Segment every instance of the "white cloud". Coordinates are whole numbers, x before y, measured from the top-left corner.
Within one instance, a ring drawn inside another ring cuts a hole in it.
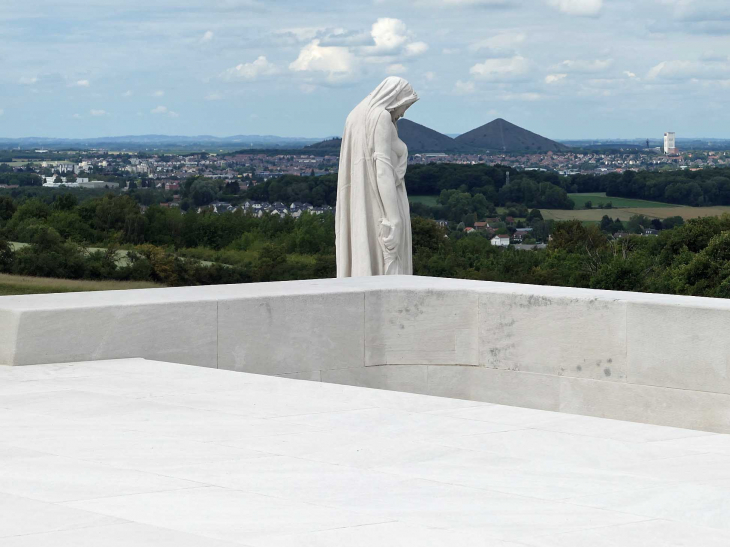
[[[0,116],[4,115],[4,109],[0,109]]]
[[[243,63],[236,66],[225,71],[221,76],[226,80],[255,80],[260,77],[273,75],[277,73],[278,69],[275,65],[268,61],[265,56],[260,56],[251,63]]]
[[[426,81],[433,81],[435,78],[435,73],[431,71],[429,71],[423,74]]]
[[[133,94],[134,93],[130,90],[128,90],[123,93],[122,92],[122,97],[123,97],[127,98],[132,96]]]
[[[443,47],[442,52],[444,55],[454,55],[459,53],[461,51],[457,48],[444,48]]]
[[[629,78],[636,78],[636,74],[630,71],[624,71],[623,74],[627,76]]]
[[[671,80],[675,81],[696,80],[722,80],[727,79],[730,75],[730,62],[714,62],[674,60],[659,63],[650,70],[647,75],[647,80]]]
[[[288,28],[275,31],[275,36],[285,38],[287,42],[292,42],[296,44],[307,43],[314,39],[318,38],[326,29],[319,27],[297,27],[293,28]]]
[[[380,18],[372,25],[371,34],[377,50],[381,52],[392,52],[405,45],[408,39],[406,26],[400,19],[386,18]]]
[[[613,59],[607,59],[603,60],[594,60],[590,61],[586,60],[566,60],[553,67],[554,70],[576,73],[597,73],[606,71],[613,66]]]
[[[473,94],[476,90],[474,82],[469,81],[465,82],[458,79],[454,86],[454,93],[460,95]]]
[[[366,57],[371,56],[395,55],[402,54],[409,56],[416,56],[425,53],[428,49],[428,44],[421,41],[412,41],[412,35],[408,30],[405,24],[400,19],[386,18],[379,18],[371,27],[370,35],[374,45],[361,48],[359,52]],[[376,61],[371,58],[370,61]]]
[[[525,58],[521,56],[513,56],[515,57],[504,59],[488,59],[482,63],[478,63],[471,67],[470,72],[473,76],[481,79],[494,81],[497,80],[510,80],[521,79],[528,72],[530,65],[529,61]]]
[[[404,73],[408,70],[407,69],[403,64],[390,64],[386,69],[386,73],[391,75],[395,75]]]
[[[90,84],[89,80],[84,80],[78,80],[75,84],[75,86],[80,87],[88,87],[91,85]]]
[[[212,92],[205,96],[205,100],[210,101],[215,101],[222,100],[223,98],[221,94],[216,92]]]
[[[203,35],[200,39],[200,42],[203,43],[209,42],[213,40],[214,34],[212,31],[208,30]]]
[[[38,82],[38,78],[36,77],[21,77],[19,81],[20,84],[26,85],[30,85],[34,84]]]
[[[559,82],[567,77],[567,73],[560,73],[558,74],[550,74],[545,77],[545,83],[550,84],[554,84]]]
[[[594,17],[599,14],[602,8],[603,0],[548,0],[548,4],[562,12],[570,15]]]
[[[415,56],[420,55],[424,53],[428,50],[428,45],[424,42],[414,42],[406,45],[405,50],[406,55],[411,56]]]
[[[149,111],[154,115],[166,115],[170,117],[175,118],[179,117],[179,114],[177,112],[169,110],[166,106],[159,106]]]
[[[355,63],[354,55],[346,47],[332,47],[320,46],[320,40],[314,40],[301,49],[298,58],[289,65],[290,70],[295,71],[314,71],[327,72],[331,74],[336,73],[348,73],[352,71]]]
[[[91,116],[98,117],[105,116],[108,114],[105,110],[101,109],[91,109],[89,112]]]
[[[76,113],[71,116],[75,119],[80,119],[83,117],[80,114]]]
[[[157,97],[161,97],[165,95],[165,92],[162,90],[157,90],[152,93],[152,96]]]

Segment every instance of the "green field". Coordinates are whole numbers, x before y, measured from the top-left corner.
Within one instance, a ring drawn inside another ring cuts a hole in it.
[[[15,295],[94,291],[139,289],[148,288],[158,288],[163,286],[150,282],[91,281],[87,280],[75,280],[22,276],[6,274],[0,274],[0,296]]]
[[[439,196],[425,196],[421,195],[419,196],[409,196],[409,201],[412,203],[420,203],[429,206],[437,206],[438,204],[437,200]]]
[[[606,209],[580,209],[568,210],[546,209],[541,210],[544,219],[560,221],[571,220],[579,220],[583,222],[592,221],[600,221],[605,214],[613,219],[617,218],[623,221],[627,221],[633,216],[639,214],[652,218],[664,219],[670,217],[679,216],[686,220],[702,217],[719,216],[730,213],[730,206],[695,207],[683,206],[675,207],[641,207]]]
[[[675,207],[675,205],[659,202],[636,199],[616,197],[609,197],[604,193],[572,193],[567,196],[575,202],[575,209],[584,209],[586,201],[591,201],[594,208],[609,203],[615,208],[624,208],[643,207],[641,208]]]

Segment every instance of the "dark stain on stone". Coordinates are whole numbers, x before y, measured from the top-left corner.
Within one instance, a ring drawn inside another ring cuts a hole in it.
[[[606,377],[610,377],[611,375],[611,370],[609,368],[605,368],[603,372]]]
[[[582,371],[582,367],[583,366],[579,365],[575,368],[577,368],[577,371]]]
[[[608,364],[612,363],[612,358],[608,358],[610,359],[607,359],[607,363],[610,363]]]

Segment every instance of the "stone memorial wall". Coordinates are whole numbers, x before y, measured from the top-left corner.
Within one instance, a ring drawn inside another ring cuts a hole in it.
[[[0,365],[22,365],[135,357],[225,369],[435,395],[664,425],[730,432],[730,300],[402,276],[377,277],[216,286],[4,297],[0,299]]]

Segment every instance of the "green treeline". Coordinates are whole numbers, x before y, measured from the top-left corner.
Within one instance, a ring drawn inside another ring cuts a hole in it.
[[[211,284],[332,277],[335,271],[334,244],[334,216],[304,214],[298,219],[266,215],[260,218],[238,212],[218,215],[211,213],[184,213],[178,209],[152,206],[143,212],[131,196],[110,194],[78,203],[73,193],[59,193],[51,204],[34,197],[17,204],[8,196],[0,196],[0,271],[23,275],[59,277],[74,279],[105,279],[160,282],[169,285]],[[8,240],[27,245],[13,249]]]
[[[408,194],[440,196],[445,191],[455,190],[472,198],[481,194],[490,206],[509,206],[520,204],[530,208],[557,209],[574,209],[574,204],[567,194],[574,193],[605,192],[610,196],[642,199],[694,206],[730,205],[730,168],[689,171],[627,171],[621,174],[559,176],[556,172],[540,171],[519,171],[500,165],[490,166],[482,164],[468,165],[443,163],[410,166],[405,179]],[[244,192],[242,196],[253,200],[290,203],[296,201],[307,202],[317,205],[335,205],[337,176],[333,174],[319,177],[299,177],[289,175],[266,181]],[[444,218],[442,211],[421,209],[422,213],[435,218]]]
[[[667,171],[663,172],[631,171],[625,172],[621,175],[606,175],[605,190],[608,196],[631,197],[694,206],[730,205],[730,169],[706,169],[695,171]]]
[[[4,172],[0,170],[0,184],[5,185],[32,186],[41,186],[43,181],[40,176],[32,173],[14,172]]]
[[[17,274],[71,278],[152,281],[173,286],[335,277],[334,216],[305,214],[298,219],[265,215],[261,218],[239,212],[222,214],[183,212],[178,209],[152,206],[143,212],[132,196],[109,194],[79,202],[72,193],[58,192],[51,204],[33,197],[17,202],[6,196],[0,197],[0,271]],[[598,226],[584,226],[578,221],[547,223],[540,220],[538,210],[529,211],[534,230],[550,230],[553,239],[545,250],[527,251],[494,247],[483,232],[450,231],[419,215],[412,218],[415,273],[419,275],[538,284],[723,297],[730,297],[730,215],[669,223],[658,237],[634,236],[613,240]],[[637,231],[648,220],[635,217]],[[605,218],[606,228],[611,229],[611,218]]]
[[[420,219],[414,219],[414,268],[419,275],[589,288],[730,298],[730,215],[690,220],[674,229],[662,231],[658,237],[633,236],[612,241],[595,225],[586,227],[578,221],[557,222],[552,225],[552,240],[545,251],[524,251],[492,247],[488,239],[475,232],[466,236],[453,231],[446,239],[436,224]]]

